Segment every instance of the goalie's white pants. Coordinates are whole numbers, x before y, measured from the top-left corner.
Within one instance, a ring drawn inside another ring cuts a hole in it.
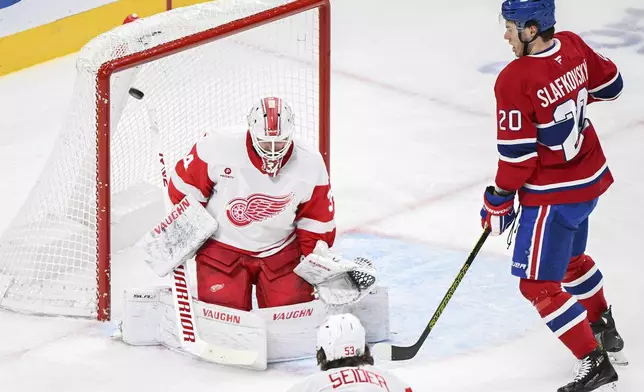
[[[323,303],[317,300],[305,303],[279,307],[252,310],[248,312],[193,300],[198,334],[206,342],[229,348],[257,351],[257,362],[250,368],[265,369],[267,363],[315,357],[317,329],[324,321],[328,314],[351,313],[357,316],[365,327],[367,334],[367,342],[377,342],[387,338],[389,331],[388,290],[384,287],[377,287],[373,292],[358,303],[342,307],[329,308]],[[132,345],[163,345],[174,350],[181,351],[181,346],[177,337],[177,327],[171,289],[167,287],[155,287],[147,289],[126,289],[123,319],[121,326],[122,341]]]

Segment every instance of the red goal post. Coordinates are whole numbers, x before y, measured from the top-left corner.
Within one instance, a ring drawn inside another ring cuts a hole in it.
[[[119,27],[94,39],[80,51],[77,65],[78,73],[72,107],[54,152],[36,187],[14,221],[0,238],[0,307],[27,313],[86,317],[109,320],[111,315],[111,279],[119,279],[112,273],[111,256],[115,248],[113,231],[130,213],[161,194],[159,169],[154,164],[158,151],[154,151],[148,130],[150,123],[139,103],[126,96],[132,84],[145,88],[146,98],[159,114],[159,125],[166,163],[170,168],[203,133],[220,128],[234,128],[242,133],[245,129],[238,126],[253,102],[267,94],[283,96],[294,107],[300,140],[317,144],[329,169],[330,155],[330,5],[328,0],[262,1],[219,0],[174,10]],[[119,227],[118,233],[129,232]]]

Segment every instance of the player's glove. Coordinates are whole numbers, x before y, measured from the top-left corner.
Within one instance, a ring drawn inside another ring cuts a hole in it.
[[[312,253],[302,259],[300,263],[294,269],[295,273],[314,286],[316,295],[321,301],[330,306],[343,306],[358,302],[367,295],[374,290],[376,281],[376,270],[370,260],[360,257],[350,261],[332,253],[324,241],[318,241]]]
[[[488,186],[485,191],[484,196],[484,205],[480,212],[481,218],[481,223],[484,230],[487,226],[491,230],[490,235],[501,235],[512,223],[516,217],[516,213],[514,209],[514,202],[515,194],[514,192],[508,195],[500,195],[495,192],[495,186]]]

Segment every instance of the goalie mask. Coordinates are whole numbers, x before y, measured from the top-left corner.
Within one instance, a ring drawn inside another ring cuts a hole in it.
[[[262,160],[262,170],[270,176],[275,176],[282,166],[283,160],[291,147],[293,138],[294,118],[292,110],[281,98],[273,97],[267,97],[261,99],[251,110],[247,118],[251,138],[254,149]]]
[[[324,323],[319,327],[317,337],[317,350],[322,349],[328,362],[338,359],[363,355],[365,353],[366,337],[366,332],[359,319],[355,316],[348,313],[329,316]]]

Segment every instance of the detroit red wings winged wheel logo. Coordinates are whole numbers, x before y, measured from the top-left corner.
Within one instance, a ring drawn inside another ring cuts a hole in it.
[[[229,220],[236,226],[246,226],[255,222],[260,222],[278,215],[285,210],[292,201],[295,194],[291,193],[283,196],[273,196],[257,193],[251,195],[246,198],[236,198],[227,203],[226,208],[226,213]]]

